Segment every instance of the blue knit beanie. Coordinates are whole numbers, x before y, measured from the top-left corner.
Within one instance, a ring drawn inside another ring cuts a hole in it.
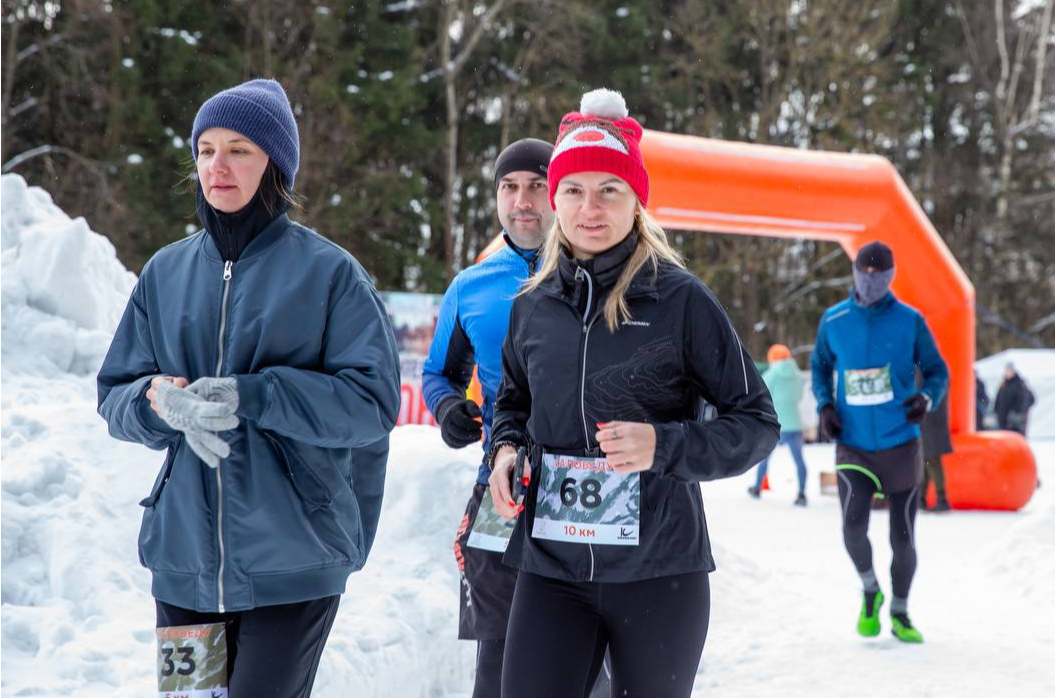
[[[299,166],[299,131],[287,95],[280,84],[276,80],[255,79],[213,95],[201,106],[194,121],[191,139],[192,153],[196,161],[198,156],[198,139],[203,132],[215,127],[224,128],[240,133],[262,148],[283,174],[287,186],[292,189]]]

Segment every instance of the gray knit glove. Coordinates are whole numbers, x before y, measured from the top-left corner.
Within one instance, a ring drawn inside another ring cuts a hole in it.
[[[208,466],[215,469],[219,466],[221,460],[230,455],[230,446],[214,432],[206,431],[189,430],[184,432],[187,443],[199,458]]]
[[[237,428],[239,420],[230,406],[219,402],[210,402],[186,389],[180,388],[169,382],[160,382],[157,389],[157,399],[160,415],[169,425],[185,434],[188,445],[210,467],[217,467],[221,459],[230,455],[229,445],[214,432]]]
[[[204,377],[197,380],[185,389],[189,392],[196,395],[209,402],[222,404],[228,407],[232,415],[237,411],[239,404],[239,399],[237,381],[235,377]]]

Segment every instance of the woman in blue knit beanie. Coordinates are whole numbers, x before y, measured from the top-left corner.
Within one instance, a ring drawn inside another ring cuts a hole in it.
[[[218,93],[204,103],[195,118],[191,138],[191,148],[197,171],[197,210],[199,218],[216,243],[224,259],[234,262],[256,234],[280,213],[285,213],[296,200],[292,192],[299,167],[299,133],[286,93],[277,81],[257,79]]]
[[[348,576],[363,566],[373,541],[381,504],[390,433],[400,405],[399,361],[391,325],[367,273],[348,252],[288,218],[299,164],[299,131],[286,93],[275,80],[253,80],[214,95],[202,105],[194,121],[191,143],[198,175],[197,208],[204,230],[159,250],[143,269],[98,377],[99,410],[114,437],[168,453],[144,506],[139,543],[140,560],[151,572],[157,615],[159,692],[227,689],[231,698],[308,696]]]

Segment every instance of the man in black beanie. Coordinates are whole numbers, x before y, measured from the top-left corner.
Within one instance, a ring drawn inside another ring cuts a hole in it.
[[[914,524],[923,472],[923,453],[920,441],[920,421],[943,399],[948,383],[948,371],[922,314],[897,300],[889,289],[895,274],[894,254],[884,243],[876,241],[861,247],[853,265],[854,286],[850,298],[828,309],[821,319],[811,361],[813,390],[817,400],[822,432],[836,442],[836,467],[843,520],[843,541],[863,584],[864,598],[857,625],[858,633],[869,638],[880,633],[878,612],[884,601],[872,564],[872,550],[867,533],[873,496],[889,500],[890,539],[893,551],[891,621],[893,634],[903,642],[920,643],[923,635],[912,625],[907,612],[908,595],[917,560],[914,538]],[[922,387],[917,389],[916,368],[922,373]]]
[[[496,161],[493,179],[497,200],[498,215],[507,244],[511,242],[520,251],[531,251],[532,261],[534,257],[533,252],[540,247],[546,230],[553,224],[553,210],[548,204],[547,171],[553,145],[538,139],[528,138],[513,142],[502,151]],[[543,193],[547,195],[546,201],[541,200]]]

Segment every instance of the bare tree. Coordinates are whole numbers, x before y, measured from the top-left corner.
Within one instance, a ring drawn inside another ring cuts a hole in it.
[[[20,31],[27,18],[27,12],[36,12],[37,8],[20,6],[16,3],[4,3],[5,15],[4,21],[8,30],[4,40],[2,103],[0,107],[0,121],[6,131],[11,120],[23,114],[27,114],[41,103],[38,97],[31,94],[18,104],[13,106],[14,87],[17,81],[19,66],[31,57],[42,53],[63,42],[62,33],[53,33],[20,49],[19,44]],[[5,138],[0,146],[0,162],[8,162],[10,138]]]
[[[993,47],[998,55],[999,76],[994,86],[991,82],[986,68],[992,64],[991,50],[979,42],[976,30],[962,4],[957,2],[957,10],[975,73],[992,89],[995,125],[999,137],[1000,158],[997,171],[996,216],[998,229],[1006,228],[1016,145],[1016,140],[1037,127],[1042,103],[1044,81],[1047,71],[1047,45],[1052,38],[1051,23],[1054,0],[1046,0],[1040,12],[1032,11],[1018,18],[1015,36],[1009,40],[1007,28],[1008,15],[1003,0],[993,0],[995,31]],[[1021,98],[1020,87],[1024,90],[1031,46],[1033,50],[1032,72],[1033,76],[1031,96],[1025,101]]]
[[[473,3],[464,0],[445,0],[445,10],[440,16],[439,37],[447,120],[447,133],[444,212],[444,253],[448,282],[454,273],[456,254],[455,246],[457,174],[460,112],[457,90],[459,77],[484,35],[493,25],[498,16],[506,6],[516,0],[497,0],[474,21]],[[464,37],[467,30],[468,35],[456,56],[453,46],[456,40],[452,34],[459,33]]]

